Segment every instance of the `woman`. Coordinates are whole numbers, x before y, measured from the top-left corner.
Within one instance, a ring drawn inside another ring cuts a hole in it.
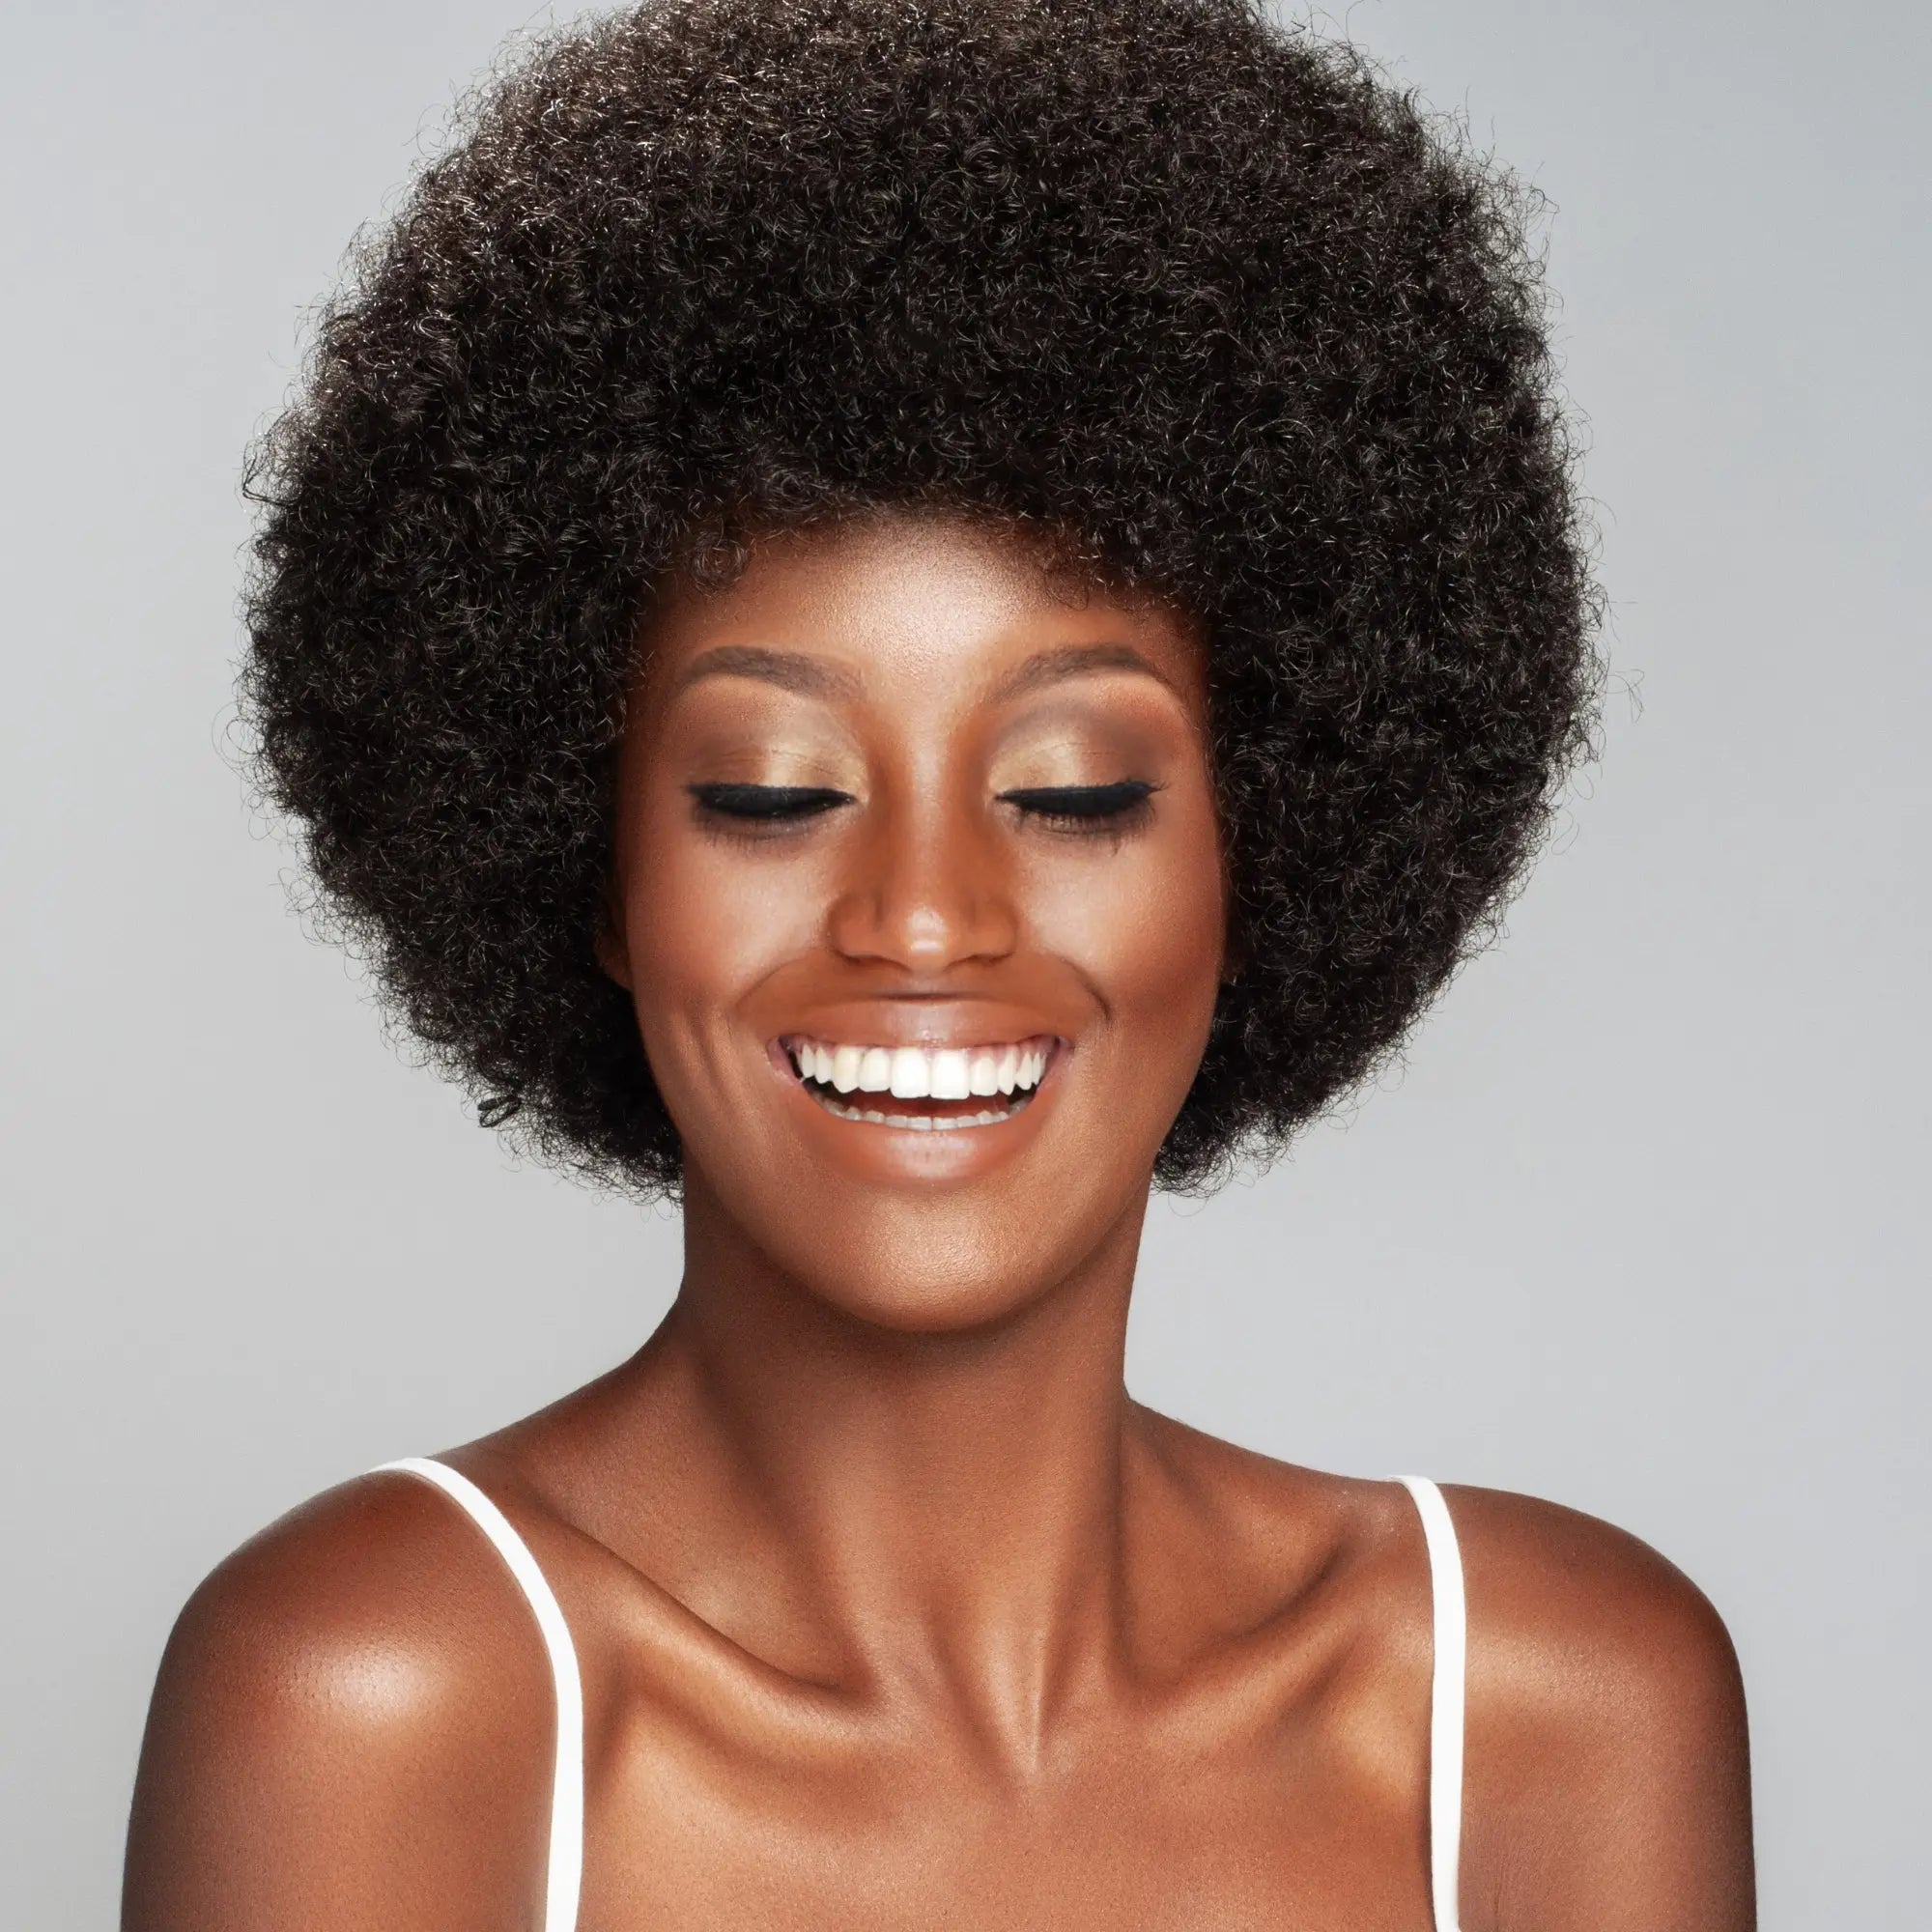
[[[133,1932],[213,1927],[1242,1927],[1738,1932],[1753,1922],[1744,1701],[1724,1627],[1692,1583],[1634,1537],[1555,1504],[1476,1488],[1338,1477],[1249,1453],[1142,1407],[1122,1382],[1128,1296],[1150,1186],[1201,1191],[1287,1138],[1376,1066],[1495,920],[1593,726],[1595,603],[1520,194],[1343,51],[1281,31],[1240,0],[681,0],[561,34],[482,98],[327,318],[304,395],[261,449],[246,695],[266,793],[296,818],[339,929],[373,952],[397,1010],[526,1151],[603,1184],[681,1203],[687,1260],[674,1307],[633,1358],[553,1406],[444,1456],[384,1466],[309,1502],[224,1561],[183,1611],[157,1683],[130,1829],[125,1923]]]

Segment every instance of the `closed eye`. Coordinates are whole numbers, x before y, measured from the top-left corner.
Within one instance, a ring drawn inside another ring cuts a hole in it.
[[[1061,831],[1119,834],[1137,825],[1147,816],[1149,796],[1162,787],[1146,781],[1130,780],[1103,785],[1021,788],[998,794],[1001,801],[1014,806],[1021,815]],[[699,782],[687,787],[703,815],[717,819],[776,825],[815,817],[852,800],[850,795],[828,787],[764,785],[740,782]]]
[[[1150,795],[1161,787],[1146,781],[1131,780],[1096,786],[1025,788],[999,794],[1003,801],[1013,805],[1025,815],[1061,830],[1095,833],[1119,833],[1135,827],[1148,816]]]
[[[794,820],[813,816],[850,800],[850,795],[827,787],[779,786],[733,782],[693,783],[687,788],[703,812],[724,818],[767,822]]]

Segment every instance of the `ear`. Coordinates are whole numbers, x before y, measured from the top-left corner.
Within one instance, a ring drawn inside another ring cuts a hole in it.
[[[634,990],[627,947],[624,939],[621,902],[612,878],[607,879],[602,916],[593,943],[593,953],[601,969],[620,987],[629,992]]]
[[[1250,963],[1248,952],[1236,913],[1231,889],[1228,900],[1228,913],[1224,930],[1224,947],[1219,980],[1222,985],[1231,985],[1240,979]]]

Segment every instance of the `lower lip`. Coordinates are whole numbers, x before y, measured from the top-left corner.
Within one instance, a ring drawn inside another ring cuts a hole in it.
[[[885,1114],[875,1103],[892,1096],[855,1093],[836,1112],[800,1078],[784,1051],[773,1040],[767,1053],[774,1069],[804,1106],[807,1118],[831,1129],[830,1149],[846,1159],[876,1160],[891,1168],[911,1168],[920,1173],[956,1175],[988,1159],[1009,1157],[1043,1124],[1062,1084],[1061,1068],[1070,1050],[1064,1038],[1055,1042],[1040,1081],[1023,1099],[994,1120],[974,1123],[969,1115],[941,1125],[939,1117]],[[850,1131],[864,1125],[871,1132]]]
[[[957,1116],[887,1114],[875,1108],[863,1108],[836,1100],[811,1089],[806,1089],[809,1097],[835,1119],[917,1132],[963,1132],[1005,1124],[1032,1106],[1037,1089],[1029,1090],[1002,1111],[975,1116]]]

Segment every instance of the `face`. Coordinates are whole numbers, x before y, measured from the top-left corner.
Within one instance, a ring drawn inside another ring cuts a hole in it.
[[[1205,646],[1178,612],[1056,593],[1032,552],[979,526],[896,514],[763,541],[733,586],[706,593],[672,575],[653,605],[622,749],[611,925],[598,950],[606,970],[631,992],[651,1070],[684,1145],[686,1213],[717,1216],[807,1293],[893,1329],[940,1331],[994,1320],[1051,1289],[1124,1226],[1137,1237],[1155,1155],[1200,1064],[1223,966],[1227,897],[1211,783]]]

